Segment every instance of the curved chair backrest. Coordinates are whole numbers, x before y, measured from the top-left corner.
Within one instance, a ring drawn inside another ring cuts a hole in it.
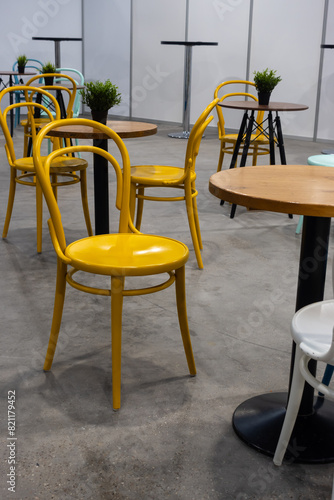
[[[42,73],[43,63],[40,61],[36,59],[28,59],[27,63],[25,67],[28,70],[36,70],[37,73]],[[20,75],[20,79],[19,78],[18,75],[14,75],[14,84],[17,85],[21,82],[20,81],[24,75]],[[12,70],[13,68],[13,72],[18,70],[18,65],[17,60],[13,65]],[[42,83],[42,79],[41,77],[39,83]]]
[[[191,130],[188,140],[185,158],[185,170],[189,169],[194,171],[195,167],[196,160],[199,150],[200,144],[204,130],[212,120],[213,116],[208,117],[211,112],[216,106],[219,101],[218,97],[211,102],[201,114],[195,123]]]
[[[36,137],[36,126],[34,126],[34,112],[37,108],[45,112],[52,121],[54,119],[49,109],[46,108],[43,104],[37,103],[33,100],[36,93],[40,93],[52,102],[55,112],[56,119],[60,119],[60,110],[59,105],[55,97],[44,89],[29,86],[21,85],[18,87],[13,86],[7,88],[0,92],[0,123],[5,137],[6,143],[5,147],[9,163],[12,165],[16,158],[14,147],[14,145],[7,122],[7,116],[11,109],[27,107],[28,121],[31,121],[31,126],[33,141]],[[1,105],[5,96],[11,92],[16,92],[19,90],[24,92],[26,97],[26,101],[18,102],[8,106],[3,111]]]
[[[251,86],[255,88],[255,83],[250,81],[244,80],[232,80],[224,82],[217,86],[214,92],[214,98],[217,98],[223,88],[227,85],[242,85],[245,90],[225,94],[219,98],[221,103],[225,98],[241,96],[239,97],[247,97],[252,99],[258,101],[257,97],[250,93],[246,91],[246,86]],[[217,106],[218,124],[219,136],[225,135],[225,122],[223,114],[222,106]],[[264,111],[259,111],[256,117],[256,122],[260,124],[263,120]]]
[[[66,117],[71,118],[73,113],[73,108],[76,96],[77,85],[74,79],[68,75],[63,74],[62,78],[64,85],[43,85],[41,88],[48,90],[56,90],[67,93],[69,99],[67,104],[66,111]],[[41,75],[44,79],[48,77],[54,77],[55,79],[59,78],[59,73],[49,73],[47,74],[42,74],[39,76],[35,76],[31,78],[27,81],[26,85],[32,85]],[[65,86],[65,80],[66,81],[68,86]]]
[[[100,123],[91,120],[79,118],[72,118],[54,121],[43,127],[38,134],[33,147],[33,154],[37,176],[41,185],[49,210],[51,217],[51,222],[50,229],[55,248],[59,247],[63,253],[66,247],[65,233],[62,224],[60,211],[51,184],[49,172],[51,163],[53,159],[61,155],[78,152],[91,152],[102,156],[107,159],[113,167],[115,171],[117,183],[116,200],[115,204],[120,213],[119,222],[119,232],[128,232],[129,226],[134,232],[138,232],[133,226],[130,216],[130,161],[127,149],[121,138],[112,130],[108,127]],[[113,141],[113,149],[121,155],[122,161],[120,165],[116,158],[103,149],[90,145],[81,145],[65,147],[52,152],[46,159],[44,165],[41,158],[41,148],[43,141],[53,128],[68,125],[79,125],[99,129],[105,134],[108,139]]]
[[[75,69],[71,68],[57,68],[57,72],[71,76],[75,80],[78,85],[84,85],[84,78],[83,74],[79,71]],[[74,118],[79,116],[80,110],[80,101],[81,103],[80,96],[81,98],[80,92],[77,92],[76,95],[73,107],[73,116]],[[60,82],[64,80],[61,76],[55,79],[57,80],[55,81]]]

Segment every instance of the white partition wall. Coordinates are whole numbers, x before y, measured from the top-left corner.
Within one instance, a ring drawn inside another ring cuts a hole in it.
[[[74,67],[83,71],[86,79],[109,79],[118,86],[123,98],[122,104],[113,110],[111,114],[144,120],[174,122],[182,126],[183,106],[184,46],[161,45],[161,40],[185,40],[218,42],[218,46],[194,47],[191,80],[191,124],[213,97],[213,91],[219,82],[235,78],[253,78],[253,71],[268,67],[276,69],[282,77],[282,81],[272,95],[273,100],[307,104],[310,110],[297,113],[281,113],[284,135],[330,140],[334,139],[332,120],[334,109],[334,49],[320,49],[321,43],[333,44],[334,2],[327,0],[99,0],[16,0],[12,3],[3,1],[1,14],[2,24],[0,51],[2,70],[10,70],[18,55],[23,53],[42,62],[54,61],[55,54],[53,41],[32,41],[33,36],[83,37],[83,42],[61,42],[61,61],[63,66]],[[230,110],[226,115],[227,127],[237,129],[241,119],[240,115]]]
[[[111,114],[125,116],[129,116],[130,88],[130,42],[131,38],[130,25],[131,17],[130,0],[98,0],[97,2],[89,0],[83,0],[83,7],[84,58],[84,72],[86,80],[99,80],[103,81],[110,79],[113,84],[117,85],[122,95],[122,101],[120,105],[111,110]]]
[[[252,79],[254,70],[262,70],[268,67],[277,70],[277,74],[281,76],[282,80],[272,94],[271,100],[305,104],[309,106],[309,110],[281,114],[283,133],[288,135],[313,138],[316,107],[316,102],[320,54],[324,8],[324,0],[281,0],[277,2],[265,0],[255,0],[254,5],[253,25],[251,46],[250,73]]]
[[[218,46],[194,47],[193,54],[192,89],[191,122],[193,123],[213,97],[214,90],[220,82],[236,79],[246,79],[246,74],[250,5],[249,1],[237,2],[224,2],[217,0],[210,2],[204,2],[200,0],[190,0],[188,35],[189,40],[196,40],[218,42]],[[241,120],[241,114],[232,110],[224,110],[227,127],[238,128]],[[216,120],[211,124],[216,127]]]
[[[29,58],[37,59],[44,63],[50,61],[55,62],[54,41],[34,41],[31,37],[66,37],[81,38],[82,34],[81,9],[81,0],[15,0],[15,2],[1,2],[1,39],[0,50],[2,70],[11,69],[18,55],[24,54]],[[81,70],[82,56],[82,42],[64,42],[60,44],[62,66],[71,67]]]
[[[183,79],[184,61],[184,48],[180,46],[161,45],[161,41],[168,40],[185,40],[186,0],[171,0],[167,1],[145,0],[135,0],[133,4],[133,42],[132,47],[133,51],[132,78],[132,117],[161,120],[176,122],[182,122]]]
[[[319,108],[319,117],[316,132],[317,137],[334,141],[334,122],[333,118],[334,114],[334,49],[327,48],[322,50],[323,63],[321,77]],[[327,17],[325,20],[325,35],[323,40],[324,44],[330,45],[334,45],[334,35],[332,27],[334,26],[334,6],[333,2],[328,2],[328,10]]]

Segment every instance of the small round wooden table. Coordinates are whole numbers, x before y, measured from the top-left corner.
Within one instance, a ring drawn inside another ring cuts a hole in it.
[[[12,87],[13,85],[13,76],[23,76],[27,75],[28,76],[32,75],[31,76],[36,74],[36,72],[27,72],[21,73],[17,71],[0,71],[0,85],[2,85],[5,89],[7,86]],[[13,136],[14,124],[14,113],[12,108],[10,111],[10,130],[11,136]],[[13,94],[14,93],[10,92],[9,99],[9,104],[12,105],[13,103]],[[9,76],[9,80],[7,84],[1,77],[2,76]]]
[[[105,234],[109,233],[109,196],[108,173],[108,161],[100,155],[94,153],[94,195],[95,217],[95,230],[96,234]],[[85,139],[93,139],[94,146],[108,150],[108,142],[109,136],[103,134],[100,130],[90,127],[75,125],[64,125],[51,130],[49,135],[62,138]],[[136,138],[153,135],[157,133],[157,125],[152,123],[118,120],[116,121],[107,121],[107,126],[117,133],[122,139],[131,138]]]
[[[256,101],[252,100],[248,101],[243,101],[225,100],[221,103],[218,103],[220,106],[237,110],[244,110],[244,113],[231,161],[230,168],[235,167],[242,141],[244,144],[240,164],[240,168],[245,165],[249,148],[251,141],[251,137],[256,131],[256,135],[263,135],[269,140],[270,160],[270,165],[275,164],[275,144],[279,148],[281,164],[287,164],[286,159],[283,136],[279,112],[295,112],[308,109],[307,105],[282,102],[271,102],[267,105],[261,105]],[[263,111],[267,112],[267,117],[261,123],[257,123],[255,116],[255,112]],[[233,203],[230,217],[233,218],[236,210],[236,204]],[[277,114],[273,120],[273,113]]]
[[[274,165],[270,166],[255,166],[225,170],[212,175],[209,182],[209,191],[218,198],[247,207],[271,211],[304,215],[304,221],[299,266],[296,310],[311,303],[323,300],[331,217],[334,217],[334,169],[326,167],[305,165]],[[299,413],[287,453],[292,461],[310,463],[334,462],[334,403],[315,396],[313,388],[306,384]],[[241,404],[235,411],[233,417],[233,427],[238,436],[245,442],[256,449],[268,455],[273,456],[284,419],[288,393],[270,393],[252,398]],[[310,367],[315,374],[317,363],[311,360]],[[293,368],[295,346],[293,342],[291,364]],[[292,374],[291,368],[290,383]]]

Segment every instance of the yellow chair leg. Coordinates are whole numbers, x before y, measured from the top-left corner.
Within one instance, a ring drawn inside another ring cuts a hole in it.
[[[201,269],[203,269],[203,263],[200,251],[200,247],[199,242],[198,235],[196,227],[193,206],[193,201],[191,189],[190,185],[185,184],[185,195],[186,207],[188,218],[190,230],[198,266]]]
[[[194,220],[195,222],[196,232],[198,240],[199,246],[201,250],[203,249],[203,245],[202,241],[200,228],[199,221],[197,205],[197,200],[196,196],[193,196],[192,198],[193,206]],[[194,191],[196,190],[195,185],[193,182],[192,189]]]
[[[138,198],[137,205],[137,206],[136,227],[135,225],[136,229],[140,231],[141,224],[142,220],[143,208],[144,200],[140,198]],[[144,196],[144,189],[143,187],[139,187],[138,190],[138,194],[142,196]]]
[[[66,284],[66,280],[67,266],[57,257],[57,275],[55,296],[53,316],[49,342],[44,364],[44,371],[47,371],[51,369],[58,338],[62,316],[64,302],[65,296]]]
[[[43,208],[43,195],[41,187],[38,181],[36,181],[36,207],[37,229],[37,252],[40,253],[42,252],[42,230]]]
[[[15,169],[11,169],[11,173],[9,191],[6,216],[2,235],[3,239],[7,237],[10,222],[13,208],[15,194],[16,188],[16,171]]]
[[[83,210],[88,234],[90,236],[94,235],[93,234],[91,223],[89,209],[87,191],[87,178],[86,171],[85,169],[80,172],[80,180],[81,194]]]
[[[135,214],[136,206],[136,189],[137,191],[136,185],[135,183],[131,183],[130,192],[130,216],[133,223],[134,223]]]
[[[185,280],[185,267],[183,266],[175,271],[175,275],[176,279],[175,281],[176,299],[179,322],[183,344],[190,374],[194,377],[196,374],[196,368],[193,353],[188,323],[187,314],[186,303]]]
[[[122,325],[123,287],[124,289],[124,278],[119,277],[111,278],[111,310],[112,354],[112,379],[113,409],[116,410],[120,409],[121,399],[121,347]]]
[[[258,151],[258,146],[256,145],[254,145],[253,153],[252,164],[254,167],[257,163]]]
[[[220,150],[219,160],[218,163],[217,172],[221,171],[224,157],[224,153],[223,149],[225,148],[225,143],[221,143]]]

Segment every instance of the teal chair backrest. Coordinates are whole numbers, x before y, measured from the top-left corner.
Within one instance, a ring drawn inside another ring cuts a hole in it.
[[[55,71],[66,74],[74,79],[78,85],[84,85],[84,78],[83,74],[79,71],[75,69],[71,68],[57,68],[57,70]],[[80,90],[77,90],[76,96],[73,107],[73,118],[75,118],[79,116],[80,112],[81,97]],[[56,79],[59,83],[62,79],[61,77]]]

